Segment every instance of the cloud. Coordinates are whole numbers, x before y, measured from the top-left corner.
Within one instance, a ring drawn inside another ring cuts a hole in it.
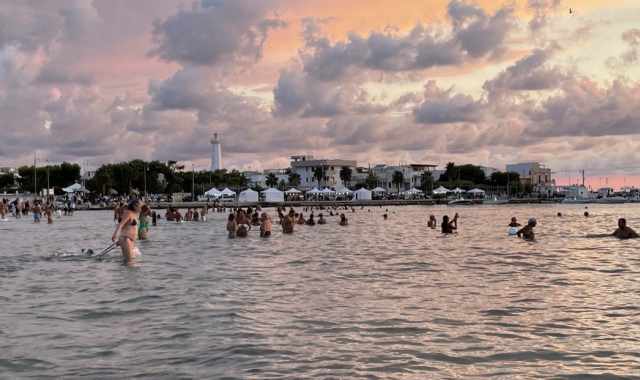
[[[448,13],[451,24],[447,28],[427,27],[418,24],[409,33],[397,35],[391,33],[371,32],[366,38],[353,33],[348,35],[347,40],[333,43],[326,38],[320,37],[318,24],[309,21],[305,23],[304,35],[306,44],[302,54],[304,69],[310,76],[323,81],[332,81],[339,80],[360,70],[370,70],[386,72],[401,72],[421,70],[442,66],[453,66],[460,65],[474,59],[500,55],[506,48],[505,44],[506,38],[514,26],[515,20],[512,7],[503,7],[492,15],[487,14],[483,9],[459,0],[452,0],[448,7]]]
[[[154,24],[153,37],[156,45],[150,52],[151,56],[156,56],[166,61],[177,62],[186,65],[201,65],[210,66],[225,62],[246,61],[255,61],[261,57],[264,43],[270,30],[283,27],[284,22],[276,18],[266,18],[267,13],[273,10],[274,2],[269,0],[258,1],[242,0],[203,0],[199,3],[195,3],[190,10],[180,10],[175,14],[162,21],[158,21]]]
[[[535,16],[530,20],[529,25],[530,30],[535,33],[543,29],[547,25],[548,21],[549,14],[552,13],[558,9],[562,2],[562,0],[528,0],[527,5],[529,9],[533,10]]]
[[[548,67],[547,63],[550,59],[558,50],[554,45],[546,49],[535,49],[528,55],[506,69],[494,78],[488,81],[483,85],[483,89],[487,91],[494,96],[503,94],[504,92],[521,91],[536,91],[552,89],[559,87],[568,76],[558,67]]]
[[[484,106],[482,102],[474,100],[471,96],[462,94],[454,94],[452,89],[445,90],[439,89],[434,81],[429,81],[425,86],[425,100],[414,109],[414,116],[416,122],[424,124],[442,124],[479,121],[483,115]]]

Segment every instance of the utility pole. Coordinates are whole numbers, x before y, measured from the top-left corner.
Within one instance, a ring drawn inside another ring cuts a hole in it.
[[[582,173],[582,186],[585,187],[585,171],[583,168]]]
[[[34,154],[34,197],[37,197],[37,150]]]
[[[49,183],[50,175],[49,177],[50,171],[50,166],[48,158],[46,161],[47,163],[47,198],[49,197],[50,181]]]
[[[147,168],[147,164],[145,161],[144,166],[144,194],[145,200],[147,197],[147,180],[146,176]]]
[[[192,162],[192,202],[195,201],[195,167]]]

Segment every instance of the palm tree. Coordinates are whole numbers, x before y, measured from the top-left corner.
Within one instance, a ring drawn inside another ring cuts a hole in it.
[[[433,180],[432,173],[428,171],[424,171],[421,175],[421,184],[426,195],[427,194],[428,194],[433,187]]]
[[[403,184],[404,180],[404,176],[402,172],[400,171],[395,171],[393,174],[392,179],[392,183],[393,183],[397,186],[398,190],[399,193],[400,191],[400,185]]]
[[[351,181],[352,177],[352,171],[350,167],[345,166],[343,167],[342,167],[339,173],[340,179],[341,179],[343,183],[348,185]]]
[[[301,178],[299,174],[291,172],[290,174],[289,172],[288,180],[289,186],[294,187],[295,187],[299,186],[301,182]]]
[[[278,186],[277,185],[278,183],[278,179],[274,173],[269,173],[266,178],[265,182],[267,186],[272,187]]]
[[[324,171],[322,167],[314,167],[313,170],[313,179],[317,180],[319,186],[320,186],[324,173]]]

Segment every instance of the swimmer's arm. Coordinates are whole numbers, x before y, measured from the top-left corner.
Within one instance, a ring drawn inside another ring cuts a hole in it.
[[[606,234],[589,234],[584,237],[588,238],[602,238],[615,236],[615,231],[614,233]]]

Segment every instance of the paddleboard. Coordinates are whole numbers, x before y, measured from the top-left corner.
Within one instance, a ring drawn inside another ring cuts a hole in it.
[[[508,230],[508,235],[511,236],[517,235],[518,229],[517,227],[509,227]]]

